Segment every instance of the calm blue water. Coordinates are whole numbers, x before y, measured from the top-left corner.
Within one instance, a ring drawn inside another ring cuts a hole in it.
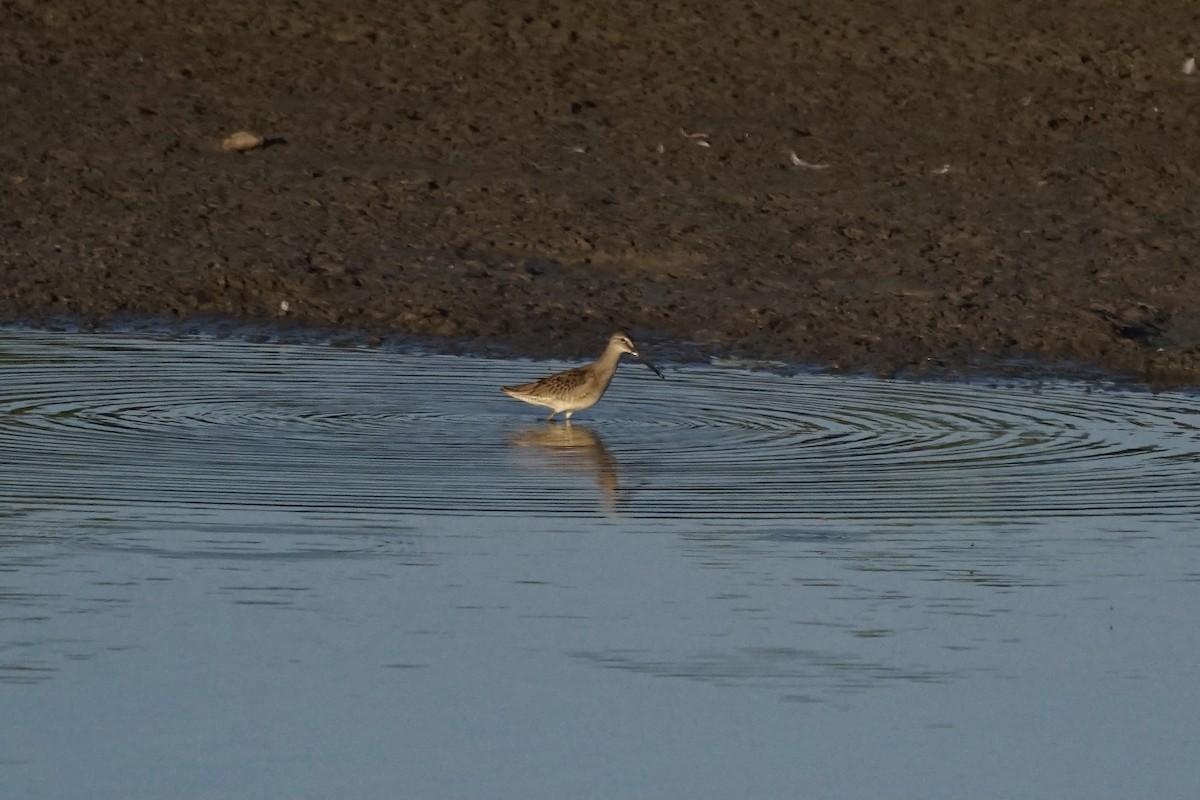
[[[1200,405],[1192,396],[1089,389],[1086,385],[928,385],[821,376],[783,377],[725,365],[668,369],[665,383],[634,362],[622,367],[607,398],[570,428],[540,424],[540,411],[500,395],[496,386],[533,379],[565,365],[310,347],[9,331],[0,340],[0,796],[16,798],[596,798],[863,797],[1192,798],[1199,783]]]

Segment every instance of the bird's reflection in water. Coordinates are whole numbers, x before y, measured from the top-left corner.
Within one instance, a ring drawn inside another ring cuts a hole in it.
[[[606,508],[613,508],[619,499],[619,464],[606,447],[599,435],[586,427],[574,424],[546,424],[520,431],[509,440],[513,446],[538,452],[542,457],[543,465],[558,471],[568,471],[592,475],[601,492]]]

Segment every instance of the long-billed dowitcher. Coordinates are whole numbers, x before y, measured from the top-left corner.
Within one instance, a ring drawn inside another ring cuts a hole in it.
[[[602,355],[593,363],[564,371],[531,383],[516,386],[502,387],[502,391],[510,396],[531,404],[545,406],[553,410],[545,419],[550,422],[559,412],[565,412],[565,420],[569,421],[574,412],[589,408],[598,402],[606,391],[619,363],[620,356],[625,353],[632,355],[665,380],[665,376],[651,363],[640,355],[628,336],[620,332],[612,334]]]

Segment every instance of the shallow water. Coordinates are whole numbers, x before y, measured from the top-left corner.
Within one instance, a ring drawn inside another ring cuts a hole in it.
[[[532,379],[564,365],[300,346],[9,331],[0,335],[0,784],[14,797],[680,797],[1192,797],[1197,783],[1200,586],[1200,405],[1191,396],[1091,389],[1077,384],[949,385],[755,373],[735,364],[672,368],[665,383],[634,362],[623,366],[604,402],[569,426],[541,424],[539,410],[499,395],[496,386]]]

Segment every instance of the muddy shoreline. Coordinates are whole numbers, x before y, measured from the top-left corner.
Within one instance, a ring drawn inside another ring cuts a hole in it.
[[[344,330],[378,340],[397,335],[534,356],[586,357],[617,327],[659,350],[772,359],[822,368],[900,374],[1099,369],[1160,384],[1200,385],[1200,230],[1196,218],[1200,75],[1182,69],[1196,51],[1200,10],[1189,2],[1009,4],[870,2],[729,6],[714,2],[504,6],[470,3],[376,4],[181,2],[162,9],[123,3],[100,15],[84,3],[13,0],[0,6],[0,191],[0,319],[105,326],[143,318],[282,326],[282,330]],[[242,128],[267,137],[270,147],[223,153],[221,139]]]

